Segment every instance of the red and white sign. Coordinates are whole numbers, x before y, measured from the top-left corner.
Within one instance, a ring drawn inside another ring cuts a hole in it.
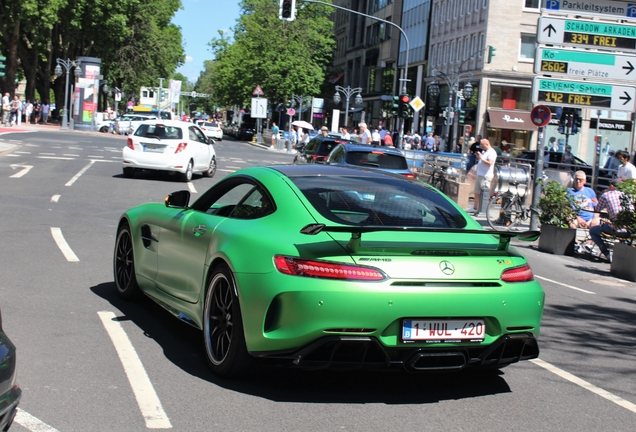
[[[538,105],[533,108],[531,112],[531,120],[533,124],[539,127],[543,127],[547,125],[550,121],[552,117],[552,114],[549,107],[542,105]]]
[[[257,85],[254,91],[253,90],[253,95],[260,96],[264,95],[264,93],[260,85]]]
[[[290,107],[287,111],[287,115],[292,116],[294,116],[296,112],[295,113],[295,109],[291,108]]]

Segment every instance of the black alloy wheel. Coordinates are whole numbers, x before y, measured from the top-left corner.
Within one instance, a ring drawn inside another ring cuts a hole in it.
[[[120,227],[117,235],[114,253],[113,267],[114,273],[114,278],[117,290],[117,294],[124,299],[129,300],[139,297],[140,290],[136,280],[132,237],[130,228],[127,223],[123,223]]]

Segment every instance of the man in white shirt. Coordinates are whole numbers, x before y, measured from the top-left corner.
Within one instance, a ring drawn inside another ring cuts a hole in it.
[[[5,126],[9,126],[11,111],[11,106],[10,95],[7,91],[4,96],[2,98],[2,121]]]
[[[358,124],[360,132],[358,136],[359,139],[361,144],[370,144],[371,142],[371,134],[367,127],[366,123],[363,122]]]
[[[622,165],[618,169],[618,180],[622,182],[628,179],[636,180],[636,168],[633,164],[629,162],[629,153],[626,151],[619,151],[616,155]]]
[[[374,129],[373,133],[372,134],[372,144],[375,145],[380,145],[381,143],[381,136],[378,130],[379,129]]]
[[[478,162],[477,163],[476,173],[477,177],[475,181],[474,194],[473,208],[468,208],[466,211],[470,213],[477,213],[479,208],[482,191],[490,188],[490,185],[494,175],[494,168],[497,155],[496,151],[492,147],[488,139],[482,139],[480,145],[481,152],[476,152],[475,156]]]

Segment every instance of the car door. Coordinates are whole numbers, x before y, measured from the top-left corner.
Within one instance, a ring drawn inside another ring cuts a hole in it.
[[[158,265],[156,281],[157,288],[187,302],[194,303],[198,302],[200,291],[205,287],[208,256],[215,252],[215,232],[218,226],[229,218],[231,214],[254,188],[254,184],[243,178],[238,178],[219,183],[193,204],[192,208],[186,209],[163,220],[158,249]]]
[[[211,146],[208,139],[202,131],[197,126],[191,125],[188,131],[190,144],[193,145],[193,150],[194,166],[195,170],[200,171],[208,168],[211,156]]]

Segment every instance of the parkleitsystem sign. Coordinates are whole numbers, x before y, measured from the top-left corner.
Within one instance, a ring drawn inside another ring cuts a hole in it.
[[[636,3],[622,1],[596,0],[578,1],[556,0],[543,0],[544,4],[542,11],[550,13],[560,12],[561,13],[567,13],[579,15],[609,15],[614,17],[629,18],[636,18]]]
[[[539,77],[535,77],[533,81],[533,92],[532,99],[533,103],[538,104],[575,107],[579,108],[606,109],[633,112],[635,108],[636,92],[636,87],[597,82],[564,80]]]
[[[566,49],[539,47],[537,51],[534,70],[538,74],[548,74],[552,76],[565,76],[588,79],[606,79],[636,82],[636,55],[607,53]]]
[[[539,18],[537,32],[537,42],[541,44],[549,44],[579,47],[607,48],[625,51],[636,51],[636,26],[632,25],[604,22],[543,16]]]

